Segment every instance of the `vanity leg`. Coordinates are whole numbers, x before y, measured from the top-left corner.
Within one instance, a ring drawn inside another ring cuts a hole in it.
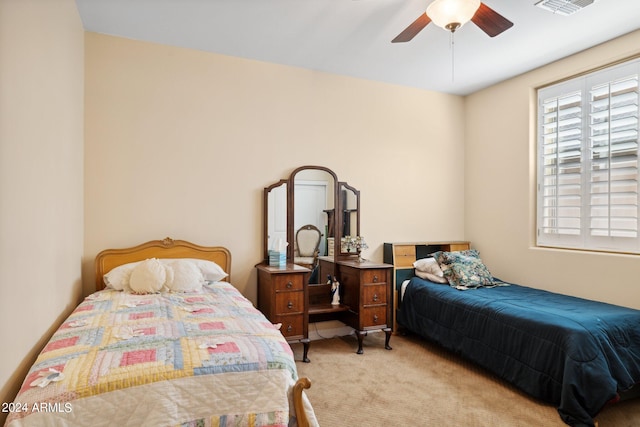
[[[390,350],[393,348],[389,345],[389,343],[392,331],[392,329],[390,328],[386,328],[384,329],[383,329],[386,335],[385,340],[385,349]]]
[[[367,332],[365,331],[356,331],[356,333],[358,341],[358,347],[357,354],[363,354],[363,339],[367,334]]]
[[[310,340],[308,339],[302,339],[301,342],[303,345],[303,356],[302,361],[309,364],[310,360],[308,357],[308,353],[310,344]]]

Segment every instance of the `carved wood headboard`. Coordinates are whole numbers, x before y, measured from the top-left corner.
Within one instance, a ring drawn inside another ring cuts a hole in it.
[[[218,246],[212,247],[202,246],[182,240],[174,240],[168,237],[162,240],[153,240],[130,248],[114,249],[107,249],[100,252],[95,258],[96,286],[96,290],[100,290],[106,288],[102,277],[115,267],[132,262],[141,261],[151,258],[194,258],[207,260],[215,262],[229,274],[224,280],[230,282],[231,264],[231,254],[229,250],[223,247]]]

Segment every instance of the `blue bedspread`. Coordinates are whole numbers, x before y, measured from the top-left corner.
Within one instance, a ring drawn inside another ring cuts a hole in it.
[[[460,291],[448,286],[413,277],[408,285],[398,316],[399,324],[473,360],[532,396],[558,406],[558,412],[565,423],[574,426],[594,426],[593,418],[605,404],[640,382],[640,311],[604,303],[587,300],[516,285]]]

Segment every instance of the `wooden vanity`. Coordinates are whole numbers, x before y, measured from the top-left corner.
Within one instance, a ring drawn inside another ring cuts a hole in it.
[[[288,179],[282,179],[264,189],[264,261],[256,266],[258,273],[258,307],[273,323],[281,324],[281,331],[289,342],[301,342],[304,346],[303,361],[308,362],[309,338],[309,323],[331,320],[338,320],[353,328],[358,339],[358,355],[363,353],[363,340],[370,331],[380,330],[386,333],[385,348],[391,350],[389,343],[392,330],[392,273],[393,265],[359,260],[359,255],[345,248],[344,236],[360,236],[360,192],[345,182],[340,182],[334,172],[322,166],[304,166],[294,170]],[[310,269],[294,264],[296,230],[310,223],[323,231],[318,264]],[[277,239],[288,241],[287,252],[287,264],[279,266],[269,266],[269,250]],[[339,282],[340,304],[332,304],[331,283],[327,283],[327,276]],[[317,207],[317,214],[309,208],[310,204]],[[309,194],[313,194],[316,199],[309,199]],[[315,196],[325,191],[324,195]]]

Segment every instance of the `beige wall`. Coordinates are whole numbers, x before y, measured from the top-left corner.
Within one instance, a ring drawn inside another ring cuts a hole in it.
[[[466,98],[465,183],[465,237],[473,242],[494,274],[504,279],[536,287],[640,309],[640,291],[638,278],[640,274],[640,258],[631,256],[535,248],[535,90],[539,86],[640,53],[640,30],[620,38],[476,93]]]
[[[256,300],[256,265],[262,258],[262,188],[286,176],[298,166],[312,164],[330,167],[340,179],[360,189],[362,202],[361,231],[371,248],[363,254],[368,258],[382,260],[382,242],[448,238],[463,239],[463,101],[460,97],[167,46],[96,34],[86,33],[85,257],[85,284],[87,293],[93,286],[92,258],[102,249],[127,246],[168,236],[207,245],[216,244],[228,247],[233,254],[232,281],[249,299]]]
[[[11,401],[28,369],[53,330],[78,302],[81,294],[81,261],[83,246],[83,31],[74,0],[0,0],[0,326],[0,402]],[[1,425],[6,414],[0,414]]]

